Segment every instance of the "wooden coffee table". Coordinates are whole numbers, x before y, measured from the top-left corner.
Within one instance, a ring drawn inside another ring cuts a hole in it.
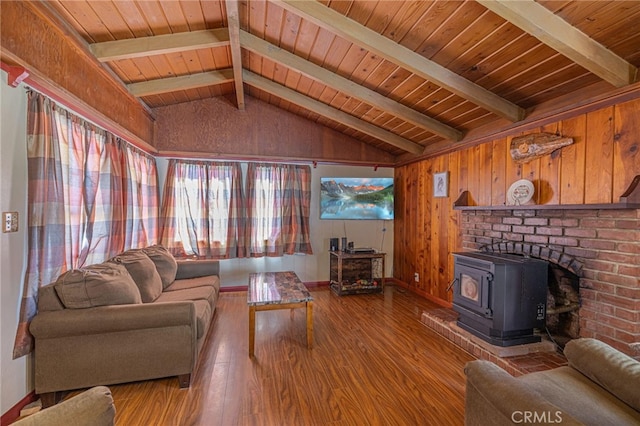
[[[293,271],[277,272],[255,273],[251,274],[249,280],[247,300],[249,307],[249,354],[251,358],[254,354],[255,330],[255,312],[283,309],[291,309],[293,314],[293,308],[306,308],[306,323],[307,345],[308,349],[313,348],[313,298],[308,290]]]

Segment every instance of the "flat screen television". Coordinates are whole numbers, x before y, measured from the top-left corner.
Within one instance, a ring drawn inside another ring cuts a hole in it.
[[[392,177],[376,178],[349,178],[321,177],[320,186],[320,219],[334,219],[343,220],[347,219],[384,220],[394,220],[394,181]]]

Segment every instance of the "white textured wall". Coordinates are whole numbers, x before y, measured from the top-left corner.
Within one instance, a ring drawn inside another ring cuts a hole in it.
[[[17,211],[19,215],[19,231],[15,233],[0,233],[0,339],[1,343],[0,356],[1,389],[0,398],[0,410],[2,415],[33,390],[32,369],[32,357],[28,356],[13,360],[12,353],[19,312],[26,261],[26,240],[27,170],[26,145],[26,95],[23,87],[13,88],[6,84],[7,74],[1,70],[0,87],[1,106],[0,111],[0,211]]]
[[[304,282],[329,281],[329,238],[334,237],[342,237],[346,233],[349,241],[353,241],[356,247],[371,247],[386,253],[386,276],[390,278],[393,274],[392,264],[393,256],[393,221],[371,220],[319,220],[320,177],[393,177],[394,170],[390,168],[378,168],[375,172],[372,166],[319,165],[312,169],[312,191],[310,223],[313,255],[290,255],[275,258],[269,257],[246,259],[221,260],[221,280],[223,286],[246,286],[248,282],[248,275],[253,272],[294,270]],[[161,188],[164,183],[168,160],[159,158],[157,162]]]

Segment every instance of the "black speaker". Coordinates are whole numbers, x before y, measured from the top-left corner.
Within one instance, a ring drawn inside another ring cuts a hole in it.
[[[330,250],[331,251],[338,251],[339,249],[339,238],[330,238],[330,244],[329,242]]]

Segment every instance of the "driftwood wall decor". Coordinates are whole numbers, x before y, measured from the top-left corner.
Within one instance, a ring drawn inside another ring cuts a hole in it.
[[[565,146],[571,145],[574,142],[572,137],[564,137],[560,135],[548,133],[538,133],[515,137],[511,140],[510,150],[511,156],[515,162],[520,164],[529,162],[534,159],[550,153]]]

